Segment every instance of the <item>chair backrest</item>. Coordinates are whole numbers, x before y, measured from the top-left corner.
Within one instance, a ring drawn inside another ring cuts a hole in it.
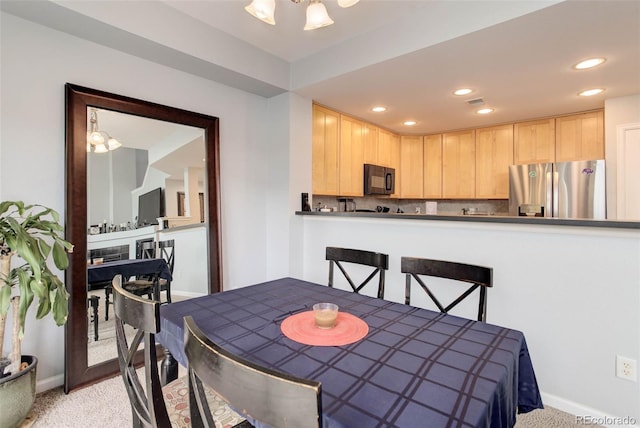
[[[159,302],[154,300],[139,297],[123,289],[121,275],[116,275],[112,282],[114,301],[116,340],[120,370],[131,404],[134,427],[171,427],[171,425],[164,400],[158,369],[155,336],[160,331]],[[145,375],[144,388],[140,380],[134,364],[134,357],[142,342],[144,346],[144,369]],[[129,344],[125,330],[125,324],[133,327],[136,331],[135,335]]]
[[[492,268],[480,266],[440,260],[406,257],[401,257],[401,272],[406,274],[405,304],[410,304],[410,295],[412,278],[416,280],[421,287],[428,295],[436,305],[440,311],[446,313],[471,294],[474,290],[479,289],[479,301],[477,321],[486,321],[486,293],[487,287],[492,287]],[[447,306],[443,306],[433,293],[427,286],[420,276],[424,276],[435,277],[459,281],[472,284],[463,293]]]
[[[333,288],[334,276],[334,264],[338,267],[350,285],[354,292],[359,293],[362,288],[372,279],[377,275],[379,276],[377,298],[384,298],[385,276],[385,271],[388,270],[388,255],[386,254],[363,250],[333,247],[326,247],[326,260],[330,260],[328,286]],[[368,266],[375,268],[371,274],[360,284],[356,286],[344,267],[342,263],[349,263]]]
[[[159,241],[159,249],[161,257],[166,261],[169,267],[170,272],[173,274],[175,258],[175,249],[174,240]]]
[[[263,367],[230,352],[219,346],[204,335],[191,316],[186,316],[184,320],[185,332],[185,352],[188,363],[191,418],[193,426],[214,426],[204,393],[203,384],[207,385],[232,408],[242,413],[248,418],[275,427],[292,427],[301,428],[322,426],[321,393],[321,383],[297,377]]]
[[[141,259],[152,259],[156,257],[156,243],[153,241],[146,241],[141,243],[140,250]]]

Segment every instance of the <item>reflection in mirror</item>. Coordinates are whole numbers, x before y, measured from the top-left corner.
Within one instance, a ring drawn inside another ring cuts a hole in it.
[[[93,107],[88,107],[87,178],[88,264],[102,263],[102,268],[115,260],[140,258],[144,256],[140,250],[140,243],[147,240],[154,241],[177,238],[179,242],[174,248],[174,279],[170,284],[172,302],[208,293],[206,270],[190,265],[191,260],[184,257],[179,226],[204,223],[204,208],[205,146],[203,129],[136,116]],[[106,307],[108,301],[112,302],[107,282],[88,283],[89,317],[88,366],[118,357],[115,342],[114,318],[106,315],[114,310]],[[189,241],[189,251],[206,255],[206,241],[200,238],[198,247]],[[192,232],[204,236],[204,228]],[[184,278],[190,278],[191,285],[185,282]],[[194,274],[182,275],[183,270]]]
[[[153,265],[154,273],[165,268],[170,273],[169,263],[139,260],[151,242],[152,258],[158,257],[162,248],[174,248],[172,281],[162,284],[159,298],[164,301],[183,299],[221,290],[221,254],[219,208],[219,157],[218,118],[71,84],[66,84],[66,239],[75,245],[64,280],[70,295],[70,312],[65,328],[65,393],[115,375],[119,372],[115,344],[108,344],[114,313],[109,283],[115,273],[104,269],[107,265],[123,271],[123,265],[135,266],[137,272],[144,265]],[[101,131],[94,145],[88,143],[89,131]],[[140,353],[135,358],[136,363],[144,361]],[[104,148],[99,147],[101,138],[107,141]],[[143,287],[140,294],[144,299],[148,295]],[[113,142],[109,145],[110,137],[115,138],[121,146]],[[111,353],[99,350],[100,345]]]

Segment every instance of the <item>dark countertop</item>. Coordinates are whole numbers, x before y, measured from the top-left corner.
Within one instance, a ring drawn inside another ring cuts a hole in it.
[[[364,218],[380,218],[401,220],[453,221],[483,223],[521,224],[532,225],[545,225],[562,226],[607,228],[630,229],[640,229],[640,222],[636,221],[600,220],[574,219],[549,218],[537,217],[522,217],[491,215],[433,215],[406,213],[395,213],[389,212],[385,213],[373,212],[327,212],[305,211],[296,211],[295,215],[312,216],[337,217]]]

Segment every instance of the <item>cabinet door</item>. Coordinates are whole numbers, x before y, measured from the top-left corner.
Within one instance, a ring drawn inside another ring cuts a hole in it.
[[[443,169],[442,173],[443,179],[443,198],[475,198],[475,131],[471,130],[443,134]]]
[[[442,198],[442,134],[437,135],[431,135],[423,137],[423,148],[424,152],[423,167],[424,180],[423,187],[423,196],[426,198]]]
[[[339,114],[319,106],[313,105],[313,111],[312,134],[312,190],[313,194],[324,195],[338,195],[338,174],[339,118]]]
[[[363,129],[363,145],[364,143],[363,152],[363,162],[371,164],[379,164],[378,154],[379,134],[379,129],[375,126],[364,122]]]
[[[400,136],[395,134],[390,134],[390,152],[391,150],[390,159],[390,165],[395,171],[395,178],[396,176],[394,193],[389,196],[395,198],[400,198],[401,186],[401,165],[400,142]]]
[[[339,195],[344,196],[363,196],[363,190],[364,184],[363,177],[364,173],[363,150],[363,123],[347,116],[341,115],[340,129],[339,160]]]
[[[555,119],[540,120],[518,123],[514,124],[514,164],[524,164],[548,162],[555,162]]]
[[[422,136],[402,136],[400,139],[400,197],[405,198],[423,198],[423,140]]]
[[[555,122],[556,134],[556,161],[559,162],[581,160],[587,160],[604,159],[604,124],[603,111],[587,113],[556,118]]]
[[[513,164],[513,125],[505,125],[476,130],[476,190],[475,194],[476,198],[500,199],[509,199],[509,178],[508,169],[509,165]]]

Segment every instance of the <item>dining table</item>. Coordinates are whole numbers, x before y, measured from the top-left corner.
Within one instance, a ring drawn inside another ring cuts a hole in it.
[[[118,260],[90,265],[87,268],[87,280],[88,284],[105,283],[105,321],[108,321],[109,315],[109,308],[111,289],[112,291],[111,282],[116,275],[121,274],[125,282],[129,277],[151,276],[154,283],[154,299],[160,300],[160,291],[158,285],[158,279],[161,278],[171,281],[172,277],[170,269],[166,261],[162,258],[149,258],[147,259],[132,259]]]
[[[189,367],[184,351],[184,317],[189,315],[210,339],[226,349],[265,367],[322,382],[322,420],[324,428],[403,427],[513,427],[518,413],[525,413],[543,406],[531,359],[523,333],[517,330],[350,292],[298,279],[288,277],[164,305],[160,307],[161,329],[155,339],[166,348],[163,368],[177,374],[177,363]],[[316,329],[308,322],[314,304],[321,302],[335,303],[340,309],[334,337],[330,329]]]

